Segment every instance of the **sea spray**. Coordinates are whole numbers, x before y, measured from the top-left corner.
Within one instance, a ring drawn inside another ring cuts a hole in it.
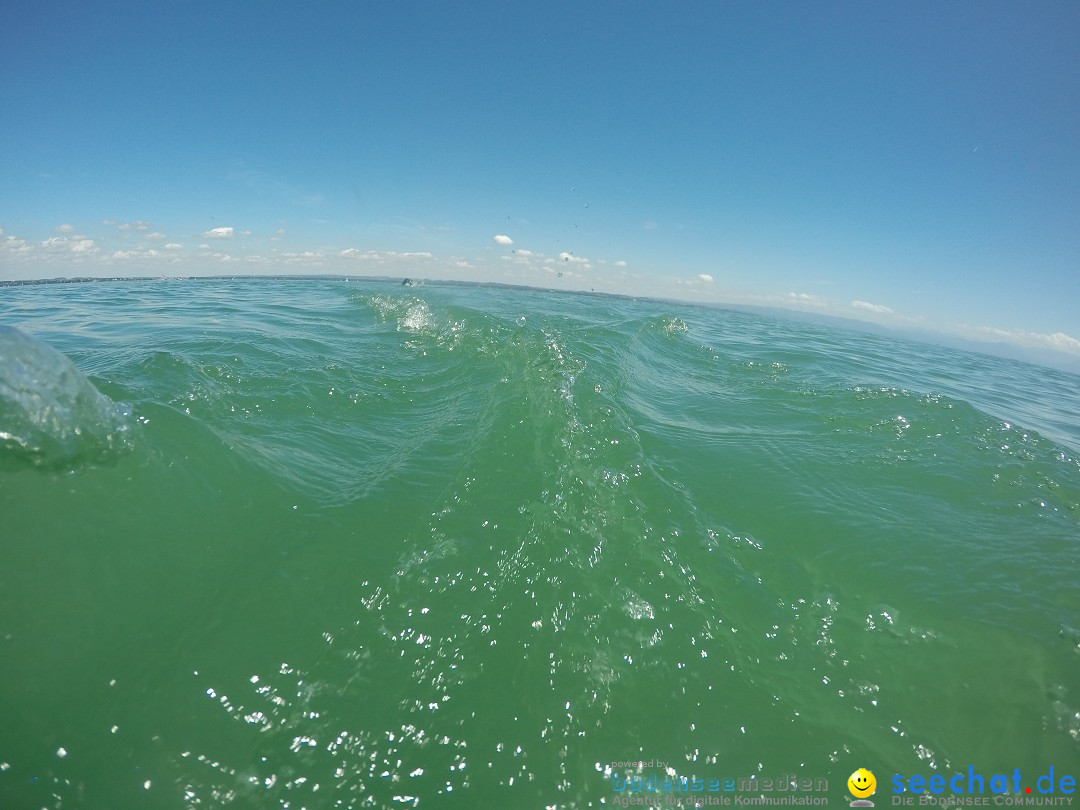
[[[114,402],[97,390],[89,379],[61,352],[13,327],[0,326],[0,459],[20,459],[42,467],[73,465],[86,461],[98,461],[116,457],[130,448],[131,408]]]

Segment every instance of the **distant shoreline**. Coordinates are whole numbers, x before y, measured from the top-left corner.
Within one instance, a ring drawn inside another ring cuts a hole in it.
[[[308,279],[321,280],[346,280],[354,276],[338,275],[287,274],[265,275],[233,275],[157,276],[86,277],[57,277],[45,279],[28,279],[0,280],[0,287],[52,284],[63,284],[105,282],[151,281],[188,281],[211,280],[253,280],[257,279],[278,280]],[[396,277],[385,277],[355,276],[365,280],[384,281],[396,281]]]
[[[576,289],[565,289],[504,282],[445,279],[425,279],[397,276],[376,276],[345,274],[306,274],[250,274],[171,276],[72,277],[59,277],[48,279],[32,279],[0,280],[0,287],[107,282],[215,281],[307,280],[318,281],[357,281],[390,283],[400,285],[404,281],[411,287],[422,286],[426,284],[466,287],[478,287],[608,297],[627,300],[635,300],[694,305],[696,302],[645,296],[636,296],[616,292]],[[721,309],[737,309],[738,305],[711,305]]]

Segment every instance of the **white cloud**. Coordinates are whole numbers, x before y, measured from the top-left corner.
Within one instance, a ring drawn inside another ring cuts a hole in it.
[[[514,253],[520,256],[527,257],[532,257],[536,254],[529,250],[525,249],[518,248],[520,249],[515,249]]]
[[[627,267],[627,262],[624,260],[618,260],[614,262],[614,266],[619,267]]]
[[[589,258],[575,256],[571,253],[563,252],[559,254],[558,259],[565,264],[577,264],[585,266],[591,266]]]
[[[34,248],[24,240],[13,236],[6,236],[2,244],[4,250],[19,254],[32,252]]]
[[[893,310],[889,307],[859,300],[851,301],[852,308],[860,309],[880,314],[893,314]]]
[[[380,261],[402,259],[432,259],[434,255],[429,252],[410,252],[378,251],[370,250],[362,251],[356,248],[348,248],[341,251],[338,255],[342,257],[363,260],[373,260]]]
[[[231,239],[234,234],[234,227],[219,227],[208,230],[202,233],[201,236],[208,239]]]
[[[1074,353],[1080,353],[1080,340],[1061,332],[1057,332],[1049,335],[1040,335],[1039,337],[1044,339],[1051,345],[1062,351],[1066,351]]]
[[[320,252],[307,251],[300,253],[286,253],[280,254],[288,264],[295,264],[321,265],[325,263],[325,255]]]
[[[183,249],[183,245],[176,243],[168,243],[164,245],[164,249],[174,251]]]
[[[134,248],[126,250],[117,250],[108,255],[107,259],[115,261],[150,260],[175,260],[175,257],[169,257],[155,249],[151,248]]]
[[[497,244],[507,246],[513,244],[513,241],[509,236],[500,234],[493,237],[493,241]]]
[[[1046,348],[1071,354],[1080,354],[1080,340],[1062,332],[1057,332],[1049,334],[1030,332],[1018,329],[1010,330],[988,327],[978,327],[974,330],[985,339],[1001,339],[1011,342],[1033,347]]]
[[[54,232],[64,234],[69,233],[73,233],[75,230],[74,226],[70,224],[61,224],[54,229]]]
[[[165,234],[158,232],[154,232],[147,234],[144,238],[148,240],[158,241],[163,240],[167,238]]]
[[[67,253],[84,254],[96,252],[95,242],[79,234],[71,238],[60,236],[51,237],[41,242],[41,248],[44,253],[55,255]]]
[[[714,279],[711,275],[702,273],[698,275],[698,278],[703,281],[709,283],[713,283]]]
[[[119,230],[147,230],[151,227],[151,223],[144,221],[136,221],[128,223],[121,223],[116,226]],[[112,221],[106,220],[103,224],[114,224]]]

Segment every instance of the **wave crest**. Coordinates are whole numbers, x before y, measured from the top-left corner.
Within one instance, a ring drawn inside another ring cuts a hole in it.
[[[41,467],[61,466],[86,461],[102,461],[117,457],[130,449],[130,407],[113,401],[98,391],[84,374],[64,354],[12,327],[0,326],[0,459],[16,459]]]

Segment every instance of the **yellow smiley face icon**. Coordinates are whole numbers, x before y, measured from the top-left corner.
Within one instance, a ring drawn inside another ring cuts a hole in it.
[[[874,774],[864,768],[860,768],[848,777],[848,788],[852,795],[857,799],[864,799],[868,796],[873,796],[877,788],[877,781],[874,777]]]
[[[850,775],[847,785],[850,793],[858,799],[864,799],[874,794],[876,789],[876,779],[873,773],[864,768],[860,768]]]

